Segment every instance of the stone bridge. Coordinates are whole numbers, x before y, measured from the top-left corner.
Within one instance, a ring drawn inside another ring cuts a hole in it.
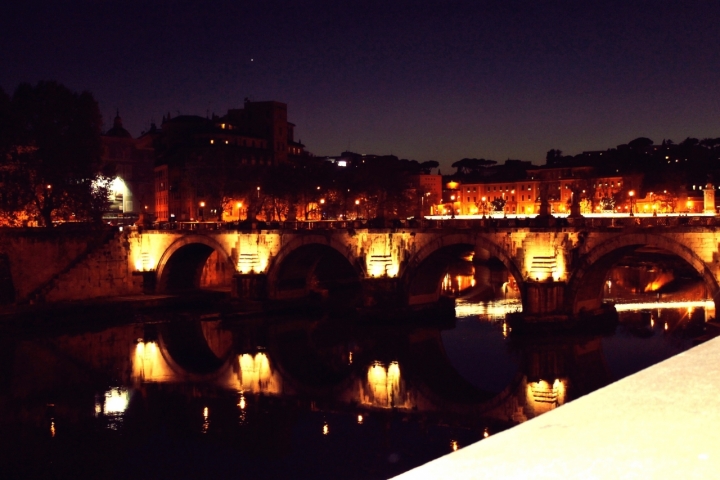
[[[499,260],[516,280],[522,296],[523,311],[532,314],[559,313],[573,315],[600,309],[603,287],[610,268],[623,256],[641,248],[649,248],[676,256],[693,268],[704,281],[709,298],[717,299],[720,274],[719,252],[720,238],[712,218],[701,218],[702,225],[666,225],[625,219],[625,224],[596,225],[579,219],[572,224],[538,226],[513,220],[500,222],[487,220],[434,222],[428,226],[388,228],[361,228],[348,224],[341,228],[320,228],[323,224],[293,224],[293,228],[258,230],[199,229],[183,230],[132,230],[127,235],[131,268],[143,277],[146,290],[161,292],[181,291],[198,285],[202,277],[210,278],[211,282],[231,284],[239,297],[278,300],[303,297],[317,290],[331,293],[357,287],[365,305],[420,308],[436,304],[440,299],[441,282],[450,263],[472,251],[476,257]]]
[[[56,229],[10,229],[0,232],[0,304],[66,301],[147,293],[181,293],[201,287],[220,287],[231,290],[237,297],[251,300],[280,301],[316,295],[339,299],[340,305],[382,308],[420,309],[437,305],[441,297],[441,283],[451,263],[472,253],[478,259],[499,261],[516,281],[522,297],[523,312],[532,315],[558,314],[574,316],[601,308],[603,286],[609,271],[622,257],[639,249],[663,252],[683,260],[703,279],[708,298],[718,299],[720,272],[720,237],[714,217],[690,217],[685,224],[667,224],[666,219],[551,219],[543,223],[534,219],[426,221],[392,228],[369,228],[361,224],[312,222],[280,225],[275,228],[238,229],[226,224],[186,224],[174,229],[147,229],[142,227],[69,234]]]

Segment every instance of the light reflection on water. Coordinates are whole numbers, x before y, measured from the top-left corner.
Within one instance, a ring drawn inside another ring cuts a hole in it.
[[[460,318],[475,316],[481,317],[482,319],[491,321],[504,320],[507,314],[522,311],[522,304],[521,299],[517,298],[508,299],[483,302],[469,302],[459,299],[456,301],[455,312],[457,317]]]
[[[521,422],[577,398],[578,386],[590,376],[594,389],[691,347],[703,328],[706,317],[715,317],[712,302],[619,305],[621,323],[613,334],[517,339],[508,330],[505,315],[522,309],[519,299],[473,302],[457,299],[455,327],[443,330],[432,327],[349,329],[343,325],[334,330],[317,321],[308,327],[297,318],[285,325],[293,356],[280,351],[282,330],[273,338],[260,325],[257,342],[248,325],[229,331],[237,349],[229,358],[227,375],[189,381],[187,376],[173,371],[177,366],[164,342],[138,342],[139,335],[128,333],[121,349],[113,349],[93,339],[92,334],[71,336],[64,340],[71,354],[97,361],[104,368],[112,364],[101,355],[122,355],[124,363],[110,367],[107,372],[127,372],[124,380],[113,381],[86,402],[77,402],[84,415],[93,416],[105,435],[134,431],[141,444],[147,441],[146,430],[170,444],[187,424],[193,435],[213,438],[225,455],[229,448],[257,478],[286,478],[306,464],[329,465],[337,479],[344,469],[369,473],[368,478],[386,478],[445,453],[463,447],[504,429],[467,414],[440,410],[449,406],[459,408],[452,395],[463,390],[451,381],[454,374],[481,391],[498,393],[512,385],[518,395],[503,407],[513,407],[512,422]],[[58,431],[56,442],[75,426],[68,420],[66,399],[57,414],[46,417],[42,432],[46,437]],[[323,368],[342,379],[334,383],[304,385],[291,366],[310,376]],[[185,465],[188,449],[178,449],[178,453],[168,453],[174,462]],[[382,465],[399,465],[374,471],[367,452]],[[268,337],[276,340],[260,350],[246,345],[264,345]],[[24,375],[43,373],[41,368],[27,368]],[[254,456],[272,455],[272,462],[258,461]],[[44,387],[49,380],[38,376],[37,384]],[[418,347],[426,344],[440,347],[433,350]],[[307,349],[299,347],[302,339],[307,339]],[[313,477],[311,470],[301,470],[306,477]],[[17,348],[18,355],[32,350]],[[212,461],[224,461],[218,454]],[[251,338],[241,347],[240,340]],[[410,462],[405,459],[419,452]]]

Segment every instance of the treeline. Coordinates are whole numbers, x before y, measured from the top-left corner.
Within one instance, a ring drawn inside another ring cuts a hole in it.
[[[0,88],[0,225],[19,225],[30,222],[51,226],[55,220],[99,220],[107,206],[109,182],[114,174],[112,165],[103,166],[101,160],[101,136],[102,119],[97,102],[89,92],[76,93],[55,82],[40,82],[36,85],[22,83],[11,96]]]

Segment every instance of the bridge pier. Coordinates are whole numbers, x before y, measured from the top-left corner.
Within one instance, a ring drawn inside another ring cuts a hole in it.
[[[143,294],[152,294],[156,293],[157,289],[157,272],[154,270],[147,271],[136,271],[131,274],[134,276],[140,276],[142,285],[141,286]]]
[[[525,284],[525,290],[526,300],[524,303],[524,313],[532,315],[543,315],[557,313],[564,313],[564,305],[565,291],[567,286],[565,282],[561,282],[549,280],[541,282],[533,281],[527,281]]]
[[[267,275],[263,274],[250,273],[248,274],[236,274],[233,276],[232,291],[232,296],[236,298],[248,300],[262,300],[266,298]]]
[[[361,280],[363,305],[364,307],[390,309],[403,307],[401,291],[399,279],[395,277],[374,277]]]

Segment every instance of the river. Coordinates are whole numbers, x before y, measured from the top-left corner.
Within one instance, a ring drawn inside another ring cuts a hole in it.
[[[492,435],[692,347],[705,333],[705,303],[641,304],[620,309],[620,321],[614,333],[531,337],[512,335],[504,314],[521,309],[518,299],[504,298],[485,302],[458,301],[453,323],[428,321],[413,324],[361,324],[319,315],[248,317],[206,309],[138,314],[118,324],[105,324],[103,320],[54,326],[51,333],[39,333],[37,328],[6,331],[0,336],[0,429],[3,478],[387,478]]]

